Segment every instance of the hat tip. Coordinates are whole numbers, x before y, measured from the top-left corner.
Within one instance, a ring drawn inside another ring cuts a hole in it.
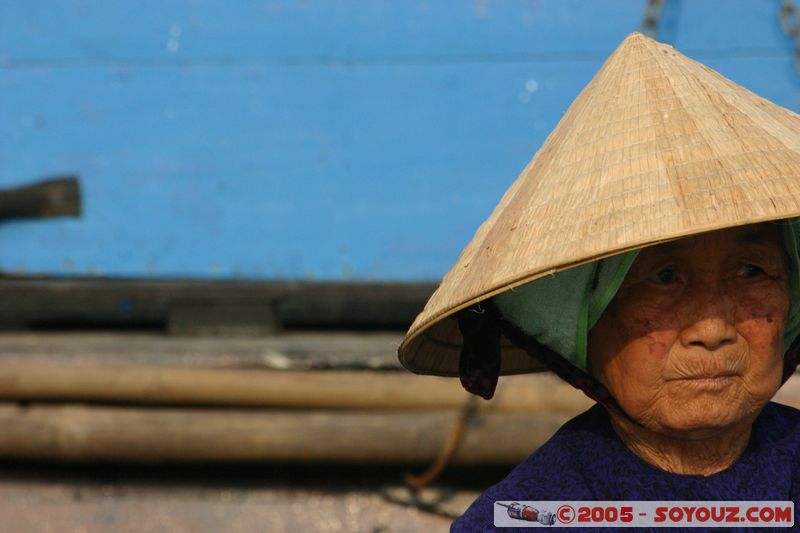
[[[623,46],[638,45],[665,47],[672,48],[672,46],[666,43],[662,43],[639,31],[635,31],[627,35],[627,36],[622,42],[619,48],[622,48]]]
[[[628,41],[629,41],[653,40],[651,38],[647,36],[643,33],[639,31],[634,31],[627,35],[623,42]]]
[[[638,30],[634,31],[627,35],[623,42],[630,41],[639,41],[658,44],[659,45],[668,46],[672,49],[672,45],[659,41],[648,35]]]

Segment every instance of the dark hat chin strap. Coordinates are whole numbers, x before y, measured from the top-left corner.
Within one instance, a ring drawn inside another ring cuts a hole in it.
[[[493,396],[500,373],[501,353],[500,340],[502,334],[513,344],[527,352],[560,377],[575,387],[580,389],[592,399],[630,419],[606,388],[593,377],[570,363],[554,351],[524,332],[513,324],[503,319],[494,303],[490,300],[486,300],[463,310],[456,314],[463,340],[462,349],[459,362],[459,373],[462,384],[467,391],[480,396],[488,400]]]
[[[462,385],[469,392],[489,400],[494,394],[500,373],[501,357],[500,339],[503,335],[513,344],[538,360],[557,375],[605,407],[637,425],[642,425],[624,411],[605,386],[588,373],[574,366],[557,353],[509,322],[503,319],[498,310],[491,300],[486,300],[463,310],[456,314],[463,339],[463,345],[459,362],[459,373]],[[785,352],[782,384],[786,382],[795,372],[800,360],[800,337]]]
[[[499,377],[501,360],[500,336],[501,334],[496,316],[489,313],[485,307],[477,304],[458,313],[457,318],[463,341],[459,362],[459,374],[462,386],[469,392],[482,397],[487,400],[493,397]]]

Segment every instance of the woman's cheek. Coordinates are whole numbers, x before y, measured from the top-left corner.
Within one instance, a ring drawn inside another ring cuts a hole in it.
[[[769,373],[775,367],[782,367],[783,353],[783,327],[774,321],[770,322],[763,318],[745,320],[737,324],[737,329],[742,337],[746,340],[748,350],[748,365],[758,377],[765,372]]]
[[[625,365],[628,371],[637,373],[635,381],[645,386],[644,390],[638,391],[638,400],[650,405],[652,401],[651,396],[662,388],[670,363],[670,351],[678,337],[677,315],[659,301],[639,301],[634,307],[628,309],[627,333],[628,341],[625,351]]]
[[[762,317],[752,317],[752,315],[743,319],[737,320],[736,328],[740,334],[746,339],[751,351],[762,352],[766,351],[771,352],[782,351],[783,345],[783,319],[779,323],[774,318]]]
[[[765,297],[756,298],[744,293],[738,299],[736,313],[736,326],[739,333],[745,337],[751,349],[773,351],[777,350],[782,353],[783,333],[789,310],[789,301],[785,294],[779,291],[773,291]]]
[[[656,301],[640,301],[632,302],[623,309],[619,315],[629,317],[626,321],[625,336],[631,341],[646,342],[649,346],[648,350],[651,354],[666,349],[665,343],[671,338],[676,336],[678,327],[678,317],[676,313],[663,303]]]
[[[621,363],[625,368],[628,376],[633,372],[637,373],[636,380],[650,388],[658,388],[663,380],[664,372],[669,360],[669,352],[677,337],[674,318],[665,313],[656,305],[641,305],[628,314],[629,320],[625,321],[624,336],[626,340]]]

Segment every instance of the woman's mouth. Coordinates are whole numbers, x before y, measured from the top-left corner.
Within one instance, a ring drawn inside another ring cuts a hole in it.
[[[729,384],[734,379],[739,377],[739,373],[726,371],[725,372],[713,373],[707,373],[681,378],[678,380],[695,385],[704,386],[721,386]]]

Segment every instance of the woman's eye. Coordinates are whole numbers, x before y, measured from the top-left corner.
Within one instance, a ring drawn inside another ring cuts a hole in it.
[[[765,271],[760,267],[756,265],[748,264],[740,266],[739,271],[740,275],[746,278],[756,278],[761,276],[765,274]]]
[[[654,279],[657,283],[662,284],[668,284],[672,283],[676,280],[676,276],[675,271],[671,268],[664,268],[655,273]]]

